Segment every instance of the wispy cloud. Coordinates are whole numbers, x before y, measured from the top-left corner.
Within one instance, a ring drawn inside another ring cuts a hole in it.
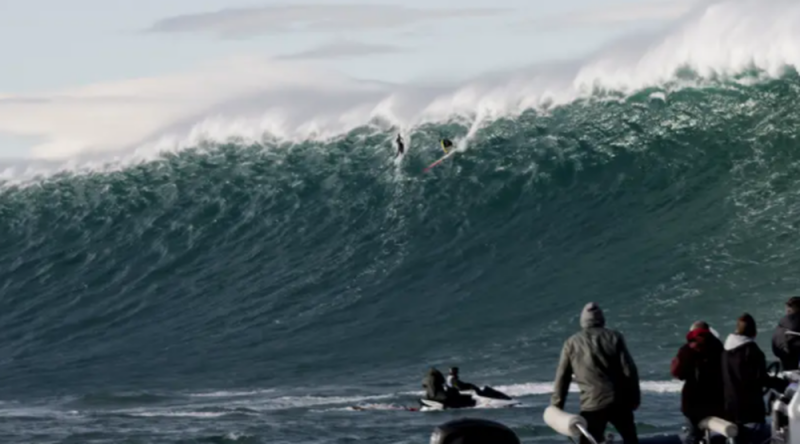
[[[373,44],[345,41],[340,41],[332,43],[326,44],[304,51],[278,57],[278,59],[289,60],[305,60],[336,59],[371,55],[396,53],[405,51],[402,47],[391,45]]]
[[[611,4],[600,8],[578,11],[571,13],[555,16],[535,19],[522,22],[523,26],[530,27],[536,30],[573,27],[580,26],[609,26],[633,22],[651,20],[674,20],[690,12],[701,0],[663,0],[643,3],[631,3],[633,2]]]
[[[362,83],[357,85],[346,78],[327,72],[312,71],[299,65],[256,58],[243,57],[227,59],[206,65],[186,73],[97,84],[56,92],[27,95],[0,95],[0,135],[35,138],[36,142],[28,151],[32,158],[53,159],[65,158],[82,153],[99,152],[135,145],[163,131],[188,120],[194,123],[202,120],[204,115],[214,115],[228,103],[262,94],[298,89],[309,89],[321,93],[325,91],[352,91],[370,87]]]
[[[503,9],[485,8],[422,9],[396,5],[354,4],[331,5],[313,4],[297,5],[268,6],[256,8],[225,9],[214,12],[182,15],[165,18],[152,25],[147,31],[154,32],[193,32],[212,33],[224,38],[239,38],[267,34],[300,31],[339,31],[396,28],[426,21],[440,21],[449,19],[481,17],[503,13]]]

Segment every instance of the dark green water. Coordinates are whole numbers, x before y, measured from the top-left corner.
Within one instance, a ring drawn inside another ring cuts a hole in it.
[[[394,133],[365,126],[332,142],[273,146],[209,145],[107,173],[61,174],[24,186],[5,185],[0,196],[0,441],[33,443],[423,443],[435,425],[463,414],[499,420],[513,427],[527,442],[560,442],[541,422],[561,344],[578,326],[578,312],[588,300],[604,307],[610,326],[624,332],[641,373],[646,399],[637,417],[642,433],[676,430],[681,423],[677,383],[670,380],[669,363],[691,323],[701,317],[725,335],[744,310],[757,317],[763,349],[785,299],[799,287],[800,146],[798,142],[800,78],[792,72],[782,78],[749,86],[731,83],[669,91],[664,101],[647,90],[626,98],[607,95],[491,123],[474,134],[466,150],[425,174],[421,169],[441,155],[438,138],[466,136],[469,127],[452,123],[415,128],[403,163],[392,163]],[[499,387],[524,400],[522,408],[424,414],[394,410],[393,406],[414,405],[421,378],[429,365],[459,365],[466,380]],[[377,410],[354,412],[345,407],[366,404]]]

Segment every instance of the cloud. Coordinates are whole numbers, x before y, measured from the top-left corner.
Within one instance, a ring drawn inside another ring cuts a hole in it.
[[[540,18],[523,22],[524,26],[533,27],[539,30],[550,30],[558,28],[566,28],[582,26],[611,26],[626,23],[650,20],[674,20],[688,13],[698,4],[700,0],[661,0],[642,3],[620,3],[608,5],[600,8],[551,17]]]
[[[505,10],[485,8],[435,9],[419,9],[396,5],[354,4],[331,5],[307,4],[296,5],[269,6],[254,8],[223,9],[215,12],[181,15],[163,19],[150,26],[148,32],[195,32],[212,33],[224,38],[237,38],[302,30],[309,31],[341,31],[396,28],[426,21],[437,21],[460,18],[482,17],[499,14]]]
[[[209,117],[224,115],[230,103],[270,94],[288,94],[300,89],[315,95],[324,95],[333,91],[356,95],[357,91],[368,91],[377,87],[367,82],[356,82],[348,78],[316,68],[312,70],[299,64],[247,57],[238,57],[206,64],[186,73],[97,84],[61,91],[22,95],[0,95],[0,133],[16,137],[34,138],[36,142],[29,150],[30,157],[42,159],[62,159],[85,153],[97,153],[134,146],[163,134],[186,122],[188,126]],[[250,106],[254,113],[263,112],[271,106],[269,99]]]
[[[287,60],[303,60],[326,59],[334,59],[372,55],[396,53],[405,51],[402,47],[391,45],[361,43],[357,42],[340,41],[323,45],[309,50],[278,57],[278,59]]]
[[[32,103],[44,103],[49,102],[49,99],[40,97],[32,97],[21,96],[17,97],[0,97],[0,104],[9,104]]]

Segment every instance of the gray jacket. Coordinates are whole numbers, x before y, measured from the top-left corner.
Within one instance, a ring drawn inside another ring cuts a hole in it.
[[[581,331],[573,335],[565,342],[556,374],[551,404],[563,409],[573,374],[580,391],[580,411],[595,411],[612,406],[634,410],[640,405],[640,388],[637,368],[627,348],[622,333],[605,328],[605,320],[601,309],[595,303],[590,303],[585,306],[581,315]]]

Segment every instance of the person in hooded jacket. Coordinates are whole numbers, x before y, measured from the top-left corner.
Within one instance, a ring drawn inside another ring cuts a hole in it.
[[[671,373],[675,378],[685,382],[682,389],[681,404],[681,410],[687,420],[687,433],[683,440],[684,444],[694,444],[703,439],[703,433],[698,426],[700,421],[710,416],[722,417],[723,413],[723,390],[721,368],[721,361],[723,350],[723,344],[713,333],[707,323],[703,321],[697,321],[691,327],[686,337],[686,343],[679,350],[671,364]]]
[[[724,345],[725,350],[722,355],[722,375],[724,398],[724,411],[723,418],[736,424],[739,428],[739,435],[743,442],[762,442],[769,434],[769,430],[765,426],[766,409],[763,396],[763,388],[771,385],[766,368],[766,357],[755,341],[757,330],[754,318],[746,313],[738,318],[735,333],[728,336]]]
[[[786,315],[781,318],[774,332],[772,339],[772,350],[774,355],[780,360],[783,371],[793,370],[797,370],[800,365],[800,331],[800,297],[792,297],[786,303]],[[792,334],[788,332],[793,332],[798,334]]]
[[[580,415],[586,419],[589,432],[598,443],[604,441],[605,428],[609,422],[617,429],[625,444],[637,444],[638,438],[633,413],[640,404],[640,388],[637,368],[628,350],[621,333],[605,328],[605,319],[602,311],[596,303],[589,303],[583,309],[580,319],[582,330],[568,338],[564,344],[556,373],[551,405],[563,409],[573,374],[580,390]],[[587,441],[582,438],[582,443]]]
[[[432,400],[440,402],[445,402],[447,399],[446,389],[444,376],[442,374],[438,369],[431,367],[427,373],[423,380],[422,385],[425,390],[426,399]]]

